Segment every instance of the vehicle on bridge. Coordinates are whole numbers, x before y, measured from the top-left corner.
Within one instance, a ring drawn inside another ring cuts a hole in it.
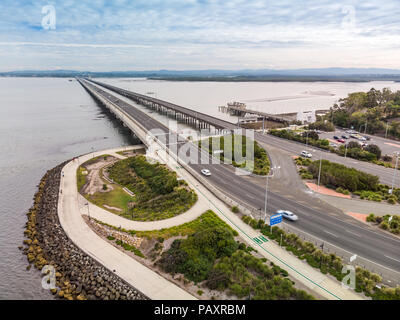
[[[277,214],[281,214],[284,218],[292,221],[296,221],[298,220],[298,216],[293,213],[293,212],[286,210],[279,210],[278,209]]]
[[[210,170],[206,169],[202,169],[201,172],[203,175],[207,176],[211,176],[211,174]]]

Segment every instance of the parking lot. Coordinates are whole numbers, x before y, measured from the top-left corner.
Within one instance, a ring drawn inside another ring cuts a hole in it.
[[[396,152],[400,152],[400,141],[391,140],[366,134],[359,134],[362,136],[372,138],[368,141],[361,141],[355,138],[351,138],[349,133],[346,133],[346,130],[340,129],[336,129],[336,132],[323,132],[319,135],[320,139],[328,139],[332,143],[336,144],[337,146],[344,145],[344,143],[339,142],[334,139],[334,136],[338,136],[341,140],[343,135],[350,137],[348,139],[344,139],[346,144],[351,141],[355,141],[359,143],[374,144],[378,145],[382,151],[382,155],[392,155]]]

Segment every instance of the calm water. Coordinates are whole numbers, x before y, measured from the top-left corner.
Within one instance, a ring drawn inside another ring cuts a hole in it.
[[[74,156],[98,150],[120,146],[132,142],[129,133],[120,128],[118,123],[107,117],[77,82],[63,79],[0,78],[0,244],[0,299],[48,299],[52,296],[40,287],[41,279],[38,271],[33,269],[26,271],[27,259],[17,248],[23,241],[23,228],[26,221],[26,212],[29,208],[39,180],[47,170]],[[366,91],[373,87],[380,89],[384,87],[400,88],[400,84],[378,82],[374,83],[258,83],[172,82],[120,79],[100,79],[103,81],[141,93],[154,92],[157,97],[216,116],[236,122],[235,118],[219,113],[217,106],[224,105],[230,101],[244,101],[250,107],[274,113],[329,108],[334,101],[353,91]]]
[[[76,81],[70,82],[66,79],[56,79],[0,78],[0,225],[0,299],[50,299],[50,294],[41,288],[41,279],[38,271],[33,268],[26,272],[27,259],[17,248],[23,242],[23,228],[26,221],[26,212],[32,204],[32,198],[36,190],[36,185],[47,170],[74,156],[89,152],[93,149],[98,150],[119,146],[130,142],[128,135],[120,130],[118,125],[107,117]]]

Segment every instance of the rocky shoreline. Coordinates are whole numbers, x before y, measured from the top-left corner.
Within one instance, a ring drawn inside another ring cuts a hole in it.
[[[34,202],[27,214],[28,221],[26,224],[24,233],[27,238],[24,242],[24,246],[19,247],[27,257],[29,264],[27,270],[33,265],[40,271],[46,266],[54,267],[56,283],[56,288],[50,289],[54,296],[60,299],[75,300],[144,300],[148,298],[130,285],[87,255],[72,243],[65,233],[60,224],[57,211],[61,171],[68,160],[47,172],[41,180],[34,198]]]

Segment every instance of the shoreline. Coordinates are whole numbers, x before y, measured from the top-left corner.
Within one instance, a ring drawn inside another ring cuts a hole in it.
[[[101,265],[72,243],[61,226],[58,216],[58,203],[62,168],[71,160],[69,160],[47,171],[38,185],[38,190],[34,195],[32,207],[28,210],[27,215],[28,220],[25,226],[24,234],[26,238],[19,248],[27,257],[29,265],[27,266],[28,270],[33,266],[40,271],[46,266],[50,265],[55,268],[56,288],[51,290],[52,294],[57,298],[71,300],[112,300],[116,299],[127,300],[148,300],[146,296],[128,284],[122,279]]]

